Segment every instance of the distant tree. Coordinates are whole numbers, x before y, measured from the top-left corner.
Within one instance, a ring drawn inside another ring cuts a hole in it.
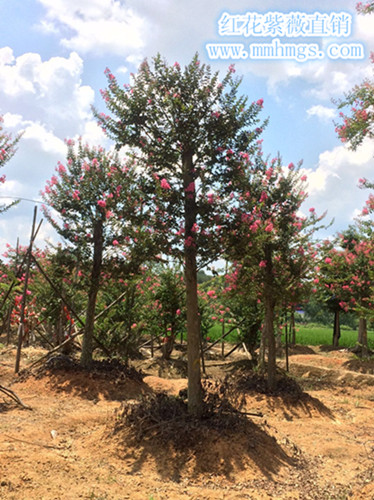
[[[8,133],[4,131],[3,125],[3,119],[0,115],[0,168],[3,168],[8,161],[13,157],[16,151],[16,146],[20,139],[22,135],[19,135],[14,138]],[[0,207],[0,214],[5,212],[11,207],[18,203],[18,201],[15,201],[7,205],[1,204]],[[3,174],[0,178],[0,184],[3,184],[7,178]]]
[[[340,312],[354,312],[359,318],[358,348],[365,355],[368,349],[367,338],[367,319],[374,316],[374,303],[373,297],[374,285],[374,274],[372,270],[374,263],[374,247],[372,239],[359,231],[359,226],[350,226],[348,230],[340,234],[332,241],[326,241],[322,249],[322,259],[318,270],[320,274],[317,278],[320,296],[335,314],[333,341],[334,346],[338,345],[340,335],[339,320]]]
[[[154,193],[158,205],[155,215],[158,231],[164,231],[170,242],[164,250],[183,262],[185,279],[188,351],[188,404],[190,414],[200,415],[202,411],[202,397],[200,362],[200,328],[197,286],[197,266],[216,258],[223,250],[220,240],[226,201],[231,191],[230,185],[240,170],[243,156],[253,151],[256,139],[262,130],[258,123],[258,115],[262,107],[262,99],[249,105],[245,97],[238,96],[240,80],[233,78],[235,70],[232,65],[221,82],[218,73],[212,75],[210,67],[200,63],[197,54],[183,70],[177,61],[172,67],[159,56],[153,59],[152,66],[145,60],[128,85],[120,85],[113,74],[107,69],[108,88],[102,93],[111,116],[95,112],[100,123],[109,136],[115,140],[118,147],[130,146],[143,170],[142,176],[148,181],[149,193]]]
[[[373,80],[366,79],[362,83],[357,85],[349,92],[345,96],[345,98],[336,101],[338,109],[342,110],[339,116],[344,123],[336,124],[336,131],[342,142],[346,143],[352,150],[356,150],[362,143],[365,138],[374,139],[374,84]],[[371,14],[374,10],[374,2],[371,0],[365,3],[359,2],[356,6],[357,11],[362,14]],[[371,63],[374,63],[374,52],[370,52]],[[344,112],[347,108],[350,108]]]

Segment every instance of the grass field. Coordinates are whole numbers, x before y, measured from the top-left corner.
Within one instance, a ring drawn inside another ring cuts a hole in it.
[[[332,340],[333,328],[329,326],[312,325],[304,325],[298,324],[296,327],[296,343],[303,345],[332,345]],[[343,328],[341,330],[341,337],[339,343],[340,347],[353,347],[357,341],[357,331]],[[215,324],[209,331],[209,336],[211,342],[219,338],[222,334],[222,324]],[[235,330],[225,338],[225,342],[229,342],[233,343],[237,342],[237,332]],[[374,331],[368,331],[368,340],[369,348],[374,349]],[[225,325],[225,331],[227,332],[231,327],[231,325]]]
[[[298,325],[296,335],[296,343],[304,345],[331,345],[332,343],[333,328],[329,327],[312,325]],[[357,341],[358,331],[342,328],[341,331],[341,336],[339,342],[339,346],[344,347],[353,347]],[[374,331],[368,331],[368,342],[369,348],[374,349]]]

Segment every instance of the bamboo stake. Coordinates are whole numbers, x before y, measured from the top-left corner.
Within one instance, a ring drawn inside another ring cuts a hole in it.
[[[26,256],[26,267],[23,293],[22,297],[21,308],[20,321],[18,331],[18,342],[16,358],[15,369],[15,373],[19,373],[22,346],[24,330],[25,310],[27,298],[27,290],[29,278],[30,270],[31,259],[32,245],[33,245],[37,213],[37,206],[35,206],[34,209],[32,228],[29,247]]]
[[[58,351],[63,347],[68,344],[71,340],[84,333],[84,326],[76,332],[63,342],[38,359],[28,366],[28,370],[38,364],[42,362],[46,359],[51,355]],[[108,307],[95,316],[94,321],[96,321],[102,316],[108,312],[111,307],[118,303],[125,294],[126,293],[122,293],[117,299],[107,306]]]
[[[0,311],[1,311],[17,281],[17,279],[14,279],[4,297],[1,303],[0,307]],[[22,271],[22,269],[27,257],[27,253],[26,253],[20,265],[16,274],[16,278],[20,278],[19,277]],[[32,239],[32,243],[34,242],[42,224],[43,220],[41,220],[35,233]]]

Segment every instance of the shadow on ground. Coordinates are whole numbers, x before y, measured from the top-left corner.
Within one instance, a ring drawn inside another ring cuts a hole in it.
[[[261,476],[272,480],[283,467],[301,467],[301,462],[292,451],[285,449],[264,429],[249,420],[239,428],[222,430],[209,428],[203,423],[191,430],[191,434],[187,440],[181,434],[179,442],[167,440],[157,435],[150,435],[141,439],[136,439],[124,429],[117,436],[119,443],[118,448],[120,458],[124,460],[133,473],[149,468],[150,462],[154,464],[156,470],[162,480],[170,480],[178,482],[184,478],[197,479],[202,475],[223,476],[229,480],[233,480],[240,471],[248,471],[248,478]],[[134,445],[129,453],[129,446]]]
[[[133,368],[123,364],[116,360],[106,361],[94,361],[92,365],[89,369],[84,368],[75,360],[63,355],[58,355],[50,360],[32,373],[25,371],[19,378],[19,382],[23,382],[30,378],[39,379],[45,383],[48,388],[58,392],[62,392],[75,395],[90,400],[97,401],[101,399],[120,401],[138,396],[151,391],[148,385],[143,382],[143,375]]]

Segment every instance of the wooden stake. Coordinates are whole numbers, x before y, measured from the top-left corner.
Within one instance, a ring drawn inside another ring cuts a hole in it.
[[[24,329],[25,311],[26,302],[27,298],[27,290],[30,271],[31,257],[32,247],[34,239],[35,230],[37,213],[37,205],[34,208],[34,213],[29,247],[26,256],[26,267],[23,292],[21,306],[20,322],[18,330],[18,342],[16,359],[15,368],[15,373],[19,373],[22,346]]]

